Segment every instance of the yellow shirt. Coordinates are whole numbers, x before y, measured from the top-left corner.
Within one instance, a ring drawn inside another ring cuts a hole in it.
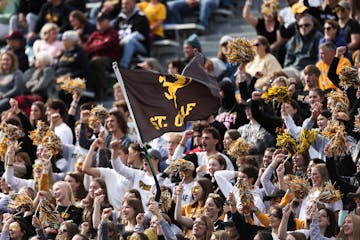
[[[166,18],[166,8],[164,4],[160,3],[152,4],[149,2],[141,2],[137,4],[138,8],[143,12],[149,21],[151,27],[157,22],[160,20],[165,20]],[[161,37],[164,37],[163,27],[162,23],[160,26],[155,29],[152,30],[152,33]]]
[[[182,216],[188,217],[193,219],[193,220],[198,217],[202,214],[203,214],[204,210],[204,206],[191,207],[192,203],[190,203],[185,205],[182,208]],[[184,236],[186,237],[190,237],[191,231],[190,231],[191,229],[184,228]]]
[[[327,75],[328,75],[328,73],[330,65],[329,65],[325,63],[321,60],[319,60],[316,64],[316,65],[319,69],[321,73],[321,74],[318,81],[318,85],[321,90],[334,89],[339,90],[330,80]],[[342,56],[341,56],[339,60],[338,66],[336,70],[336,73],[339,74],[343,67],[347,66],[351,67],[351,65],[350,61],[346,58]]]

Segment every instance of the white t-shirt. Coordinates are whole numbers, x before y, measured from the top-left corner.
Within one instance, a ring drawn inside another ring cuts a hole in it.
[[[111,205],[115,208],[119,208],[123,205],[122,204],[124,198],[125,192],[129,190],[132,185],[132,183],[128,181],[125,177],[117,173],[114,169],[106,168],[98,168],[100,172],[100,177],[104,180],[107,187],[107,192],[109,201]]]
[[[73,144],[73,134],[70,127],[65,123],[61,123],[61,124],[55,127],[54,130],[55,134],[61,139],[62,144]]]

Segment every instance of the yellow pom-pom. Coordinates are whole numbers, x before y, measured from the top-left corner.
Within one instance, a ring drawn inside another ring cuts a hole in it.
[[[228,46],[229,50],[227,54],[226,53],[226,57],[229,63],[234,64],[246,64],[254,59],[255,55],[254,47],[252,46],[251,42],[245,39],[241,38],[235,38],[234,40],[229,42]]]

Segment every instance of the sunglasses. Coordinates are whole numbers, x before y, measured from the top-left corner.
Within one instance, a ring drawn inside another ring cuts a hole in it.
[[[261,45],[260,43],[255,43],[252,45],[257,47]]]
[[[332,27],[324,27],[324,30],[327,31],[332,29]]]
[[[307,28],[311,26],[312,25],[307,23],[305,24],[299,25],[299,28]]]
[[[221,44],[222,47],[226,47],[228,44],[228,42],[225,42]]]

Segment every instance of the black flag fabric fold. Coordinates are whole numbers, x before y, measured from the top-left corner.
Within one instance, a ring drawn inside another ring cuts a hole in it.
[[[134,70],[120,69],[121,74],[131,107],[133,111],[136,123],[143,141],[147,142],[167,132],[174,131],[184,131],[186,126],[186,121],[201,120],[207,119],[211,114],[216,113],[220,105],[220,100],[219,89],[216,80],[207,75],[203,67],[203,56],[198,54],[186,67],[181,75],[160,74],[142,70]]]

